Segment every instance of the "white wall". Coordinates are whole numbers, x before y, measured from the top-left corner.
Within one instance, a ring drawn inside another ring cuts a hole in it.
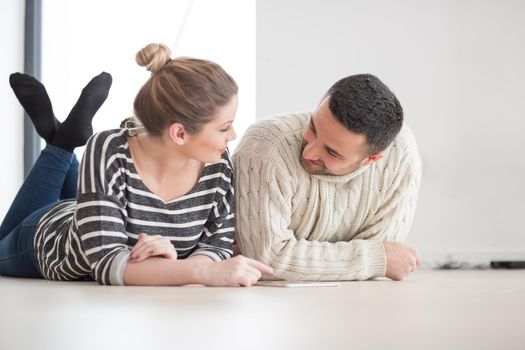
[[[2,133],[0,140],[0,162],[2,169],[0,191],[0,218],[3,218],[23,179],[23,111],[9,85],[9,75],[16,71],[23,71],[24,15],[24,1],[14,0],[3,0],[0,4],[0,43],[2,50],[0,57],[0,98],[2,111],[1,115]]]
[[[377,75],[396,93],[404,108],[407,122],[415,132],[423,162],[423,181],[417,214],[408,242],[418,248],[428,260],[442,258],[450,252],[458,259],[525,258],[525,162],[522,153],[525,148],[525,2],[519,0],[483,1],[436,0],[432,1],[388,0],[265,0],[257,2],[257,115],[259,119],[272,113],[314,109],[322,94],[338,79],[349,74],[368,72]]]

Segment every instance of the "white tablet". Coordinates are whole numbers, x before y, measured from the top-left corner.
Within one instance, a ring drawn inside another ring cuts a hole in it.
[[[255,284],[255,286],[276,287],[292,288],[305,287],[338,287],[340,284],[336,282],[314,282],[286,281],[280,280],[282,281],[260,281]]]

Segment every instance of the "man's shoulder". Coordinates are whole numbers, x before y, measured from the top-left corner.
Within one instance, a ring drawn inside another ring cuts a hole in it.
[[[397,136],[395,140],[395,141],[399,146],[404,147],[416,147],[416,142],[415,137],[412,130],[408,125],[404,125]]]
[[[412,157],[419,158],[418,148],[417,145],[416,140],[411,128],[408,125],[404,125],[396,138],[393,143],[397,150],[397,151],[406,156]]]
[[[242,154],[247,154],[251,156],[268,157],[272,157],[275,152],[294,152],[301,147],[302,137],[302,133],[311,115],[310,111],[301,113],[291,113],[272,116],[258,121],[254,123],[247,129],[235,151],[234,158]]]
[[[261,137],[265,136],[271,138],[278,139],[284,136],[298,132],[302,133],[306,124],[311,116],[311,112],[304,112],[300,113],[290,113],[271,116],[257,121],[249,127],[245,135],[249,137],[254,136]]]
[[[406,168],[407,171],[418,173],[420,172],[421,162],[417,145],[416,140],[411,128],[405,124],[392,143],[385,152],[385,155],[383,163],[386,167],[399,170],[400,167]]]

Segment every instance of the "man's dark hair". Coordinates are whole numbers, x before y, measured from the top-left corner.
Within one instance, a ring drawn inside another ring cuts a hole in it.
[[[370,74],[360,74],[346,77],[335,83],[326,94],[329,98],[329,109],[339,122],[352,132],[360,134],[365,134],[369,148],[367,153],[372,154],[385,150],[398,134],[401,129],[403,121],[403,110],[398,100],[385,84],[376,77]]]

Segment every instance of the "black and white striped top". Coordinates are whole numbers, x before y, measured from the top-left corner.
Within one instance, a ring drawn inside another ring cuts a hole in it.
[[[130,252],[140,233],[169,237],[177,251],[179,260],[199,254],[208,256],[217,261],[231,257],[234,232],[234,208],[233,169],[228,151],[223,154],[220,163],[206,164],[198,182],[189,193],[166,203],[146,187],[139,176],[132,160],[127,139],[129,135],[127,128],[106,131],[93,135],[88,142],[80,167],[77,200],[62,201],[48,211],[40,220],[34,242],[37,261],[44,278],[54,280],[94,279],[100,283],[122,285],[124,271]]]

